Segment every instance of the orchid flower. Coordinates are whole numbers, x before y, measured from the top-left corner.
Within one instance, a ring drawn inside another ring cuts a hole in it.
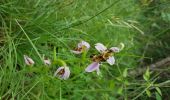
[[[50,66],[51,64],[51,63],[50,59],[44,59],[44,64]]]
[[[34,61],[31,59],[33,58],[31,58],[26,55],[24,55],[24,59],[26,64],[27,65],[31,66],[34,65]]]
[[[80,54],[85,51],[88,51],[90,47],[90,44],[89,43],[85,41],[80,41],[82,42],[78,43],[77,48],[76,48],[73,50],[70,51],[75,54]]]
[[[56,76],[60,78],[60,79],[67,80],[69,78],[70,74],[70,72],[69,67],[65,66],[61,66],[63,67],[59,67],[55,73],[54,76]]]
[[[86,72],[90,72],[97,71],[97,74],[99,74],[100,70],[99,71],[100,62],[105,61],[106,61],[111,65],[115,64],[115,59],[112,55],[112,53],[116,53],[120,51],[121,50],[117,47],[112,47],[109,49],[106,48],[103,44],[99,43],[97,43],[96,45],[95,43],[95,47],[100,53],[100,55],[94,56],[93,55],[93,59],[91,60],[93,60],[92,64],[89,65],[85,70]]]
[[[121,50],[117,47],[112,47],[109,49],[106,48],[103,44],[99,43],[97,43],[96,45],[95,43],[95,48],[102,54],[103,54],[104,57],[107,62],[111,65],[115,64],[115,58],[112,56],[113,55],[108,53],[112,52],[110,53],[114,52],[112,53],[117,53]]]

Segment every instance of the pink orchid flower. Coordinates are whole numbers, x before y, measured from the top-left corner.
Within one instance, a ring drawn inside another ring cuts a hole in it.
[[[31,59],[33,58],[31,58],[26,55],[24,55],[25,64],[30,66],[34,65],[34,61]]]
[[[61,79],[66,80],[69,78],[70,74],[70,72],[69,67],[65,66],[61,66],[63,67],[59,67],[55,73],[54,76],[56,76]]]
[[[77,48],[76,48],[73,50],[70,51],[75,54],[80,54],[85,51],[88,51],[90,47],[90,44],[89,43],[85,41],[80,41],[82,42],[78,43]]]
[[[92,60],[93,60],[92,64],[89,65],[85,70],[86,72],[90,72],[97,71],[97,74],[99,74],[100,70],[99,71],[100,62],[105,61],[109,62],[107,63],[111,65],[115,64],[115,59],[112,55],[112,53],[116,53],[120,51],[121,50],[117,47],[112,47],[109,49],[106,48],[103,44],[99,43],[97,43],[96,45],[95,43],[95,47],[100,53],[100,55],[97,55],[93,56]]]

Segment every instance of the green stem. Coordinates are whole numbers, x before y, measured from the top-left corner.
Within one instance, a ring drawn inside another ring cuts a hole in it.
[[[62,66],[67,66],[67,65],[64,60],[59,59],[55,59],[57,60],[54,60],[54,64],[58,64]]]

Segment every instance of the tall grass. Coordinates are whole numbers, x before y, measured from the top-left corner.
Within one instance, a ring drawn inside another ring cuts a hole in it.
[[[162,93],[160,87],[164,86],[164,82],[169,83],[168,79],[162,82],[155,81],[158,79],[159,73],[151,74],[149,70],[144,74],[144,79],[141,77],[136,79],[135,76],[129,76],[127,71],[140,66],[141,59],[151,59],[151,56],[146,56],[143,50],[146,42],[152,39],[144,38],[148,36],[147,30],[149,25],[144,18],[143,13],[146,9],[141,7],[140,5],[144,5],[149,8],[148,6],[150,2],[141,2],[142,4],[136,1],[128,0],[0,0],[0,44],[1,48],[0,57],[0,98],[4,100],[9,99],[26,100],[24,99],[43,100],[92,100],[101,99],[99,100],[140,99],[161,98],[161,95],[165,93],[166,91]],[[101,74],[98,76],[95,72],[87,73],[83,70],[91,63],[90,55],[98,53],[97,52],[94,47],[94,43],[102,43],[109,47],[116,46],[120,46],[120,43],[124,43],[125,47],[121,52],[115,55],[116,61],[116,65],[110,66],[104,63],[100,66]],[[54,73],[61,64],[54,62],[55,59],[61,59],[66,62],[71,71],[71,77],[67,80],[61,80],[53,76]],[[74,55],[69,51],[75,47],[79,41],[84,40],[91,44],[91,48],[86,55]],[[25,65],[23,57],[24,54],[28,55],[35,61],[35,65],[31,67]],[[51,59],[53,64],[49,67],[45,66],[42,61],[44,55]],[[140,0],[144,1],[148,0]]]

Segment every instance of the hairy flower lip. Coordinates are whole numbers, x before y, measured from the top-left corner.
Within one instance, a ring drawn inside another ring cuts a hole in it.
[[[60,66],[54,74],[55,77],[56,75],[59,79],[66,80],[68,79],[70,75],[70,71],[69,67],[65,66],[62,66],[61,68]]]
[[[35,62],[31,59],[33,58],[31,58],[26,55],[24,55],[24,60],[26,65],[30,65],[28,66],[34,65]]]

